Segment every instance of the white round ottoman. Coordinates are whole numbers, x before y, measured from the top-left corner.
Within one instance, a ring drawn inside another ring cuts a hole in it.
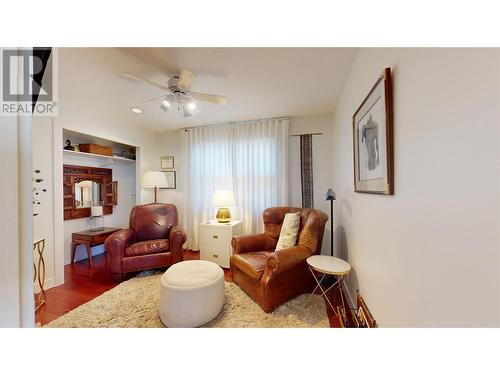
[[[224,301],[224,273],[221,267],[214,263],[201,260],[191,260],[179,262],[173,265],[161,276],[161,287],[159,315],[163,323],[168,327],[198,327],[212,320],[219,314],[222,309]]]

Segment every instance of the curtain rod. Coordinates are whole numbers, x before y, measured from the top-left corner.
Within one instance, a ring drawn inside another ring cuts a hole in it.
[[[306,133],[302,134],[293,134],[289,136],[294,137],[305,135],[322,135],[325,133]]]
[[[234,124],[246,122],[256,121],[277,120],[289,120],[289,117],[270,117],[266,118],[254,119],[249,120],[233,121],[214,124],[203,125],[199,126],[194,126],[185,128],[181,128],[185,131],[187,131],[191,129],[202,128],[214,127],[219,126]]]

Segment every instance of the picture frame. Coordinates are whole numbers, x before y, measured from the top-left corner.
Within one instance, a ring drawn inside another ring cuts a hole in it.
[[[387,195],[394,195],[394,171],[393,148],[393,109],[391,68],[385,68],[353,116],[353,136],[354,192]]]
[[[176,171],[166,171],[162,172],[165,173],[167,181],[167,186],[160,188],[163,189],[176,189]]]
[[[162,156],[161,159],[161,169],[173,169],[174,167],[174,157],[172,156]]]
[[[359,328],[377,328],[377,323],[373,317],[359,291],[357,291],[356,299],[357,307],[356,313],[355,315],[357,322]]]
[[[356,313],[356,317],[358,321],[358,327],[363,328],[369,328],[366,317],[362,308],[360,307],[359,307]]]
[[[338,318],[339,326],[342,328],[349,327],[349,321],[347,317],[345,308],[342,306],[337,306],[336,313]]]

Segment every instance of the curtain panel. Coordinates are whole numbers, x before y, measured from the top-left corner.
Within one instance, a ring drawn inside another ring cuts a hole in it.
[[[185,190],[183,206],[183,224],[188,236],[187,248],[199,249],[199,224],[215,218],[216,207],[210,205],[214,192],[219,189],[232,190],[235,196],[236,207],[230,207],[232,218],[242,220],[243,234],[257,233],[263,230],[262,213],[266,207],[283,206],[288,204],[287,184],[288,134],[289,121],[285,118],[248,121],[187,129],[183,134],[183,150],[185,163],[184,184]]]

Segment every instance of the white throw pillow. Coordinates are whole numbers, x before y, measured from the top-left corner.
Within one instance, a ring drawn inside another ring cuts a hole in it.
[[[276,247],[276,251],[282,250],[291,247],[295,246],[299,229],[300,223],[300,213],[287,213],[284,218],[280,233],[279,239]]]

